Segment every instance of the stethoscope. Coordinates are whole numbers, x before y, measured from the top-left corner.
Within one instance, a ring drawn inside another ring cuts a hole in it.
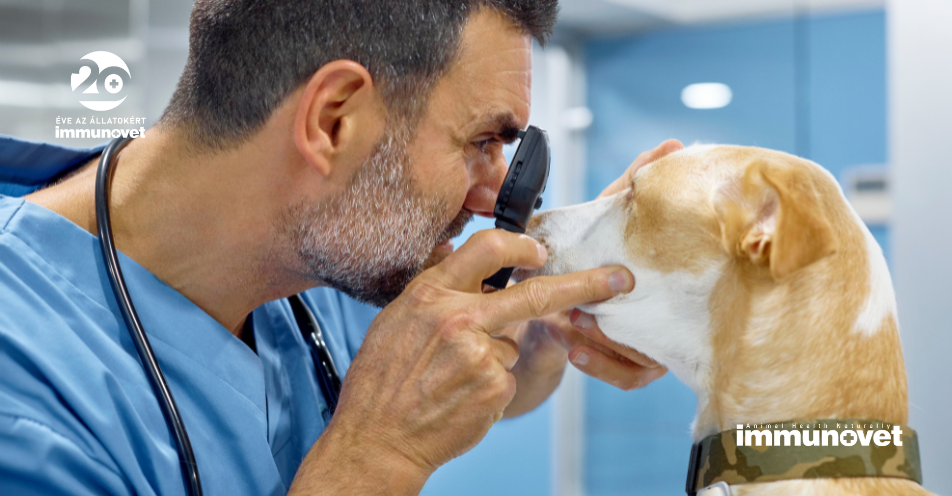
[[[155,356],[143,326],[130,296],[119,264],[112,231],[109,210],[109,190],[116,157],[133,138],[117,138],[109,143],[101,155],[96,178],[95,204],[100,244],[108,276],[117,302],[169,428],[175,438],[184,476],[186,480],[189,493],[194,496],[203,494],[197,465],[187,432],[168,385]],[[336,410],[341,388],[341,380],[323,336],[318,322],[300,294],[288,298],[294,317],[311,352],[322,393],[327,402],[330,415]]]

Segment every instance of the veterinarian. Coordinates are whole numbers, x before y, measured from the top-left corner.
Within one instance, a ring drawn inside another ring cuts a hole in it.
[[[451,241],[473,215],[489,216],[507,166],[501,148],[528,124],[532,37],[544,43],[556,20],[556,1],[479,0],[378,2],[198,0],[191,16],[189,57],[183,76],[159,123],[127,146],[116,159],[109,212],[125,280],[189,436],[205,494],[417,494],[436,468],[476,445],[496,420],[533,410],[557,387],[568,357],[580,370],[624,389],[640,388],[666,371],[638,353],[608,343],[591,317],[568,309],[633,290],[632,274],[618,266],[526,282],[484,295],[479,281],[505,266],[539,267],[546,250],[528,237],[493,230],[478,233],[455,252]],[[184,494],[188,491],[176,444],[111,290],[96,233],[95,175],[102,148],[79,150],[1,138],[0,143],[0,349],[0,494]],[[289,296],[301,293],[343,382],[338,404],[325,394]],[[670,141],[639,158],[628,172],[681,146]],[[384,309],[378,315],[343,294]],[[608,189],[623,190],[626,177]]]

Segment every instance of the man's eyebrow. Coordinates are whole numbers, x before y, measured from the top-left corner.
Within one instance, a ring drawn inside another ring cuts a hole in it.
[[[518,138],[518,133],[521,129],[515,115],[511,112],[502,112],[494,114],[485,120],[479,127],[484,129],[489,128],[498,136],[500,141],[507,144],[514,142]]]

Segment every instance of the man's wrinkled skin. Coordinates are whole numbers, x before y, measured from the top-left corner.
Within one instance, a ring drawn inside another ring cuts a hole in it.
[[[407,243],[406,250],[426,249],[424,270],[377,316],[346,376],[337,414],[301,464],[290,494],[417,494],[435,468],[473,447],[502,415],[513,416],[533,409],[557,387],[568,355],[580,370],[625,389],[643,386],[666,372],[635,351],[608,342],[591,319],[575,312],[572,326],[567,312],[575,306],[607,299],[634,289],[632,274],[620,266],[530,280],[492,294],[482,294],[480,281],[505,266],[536,268],[544,263],[546,251],[529,237],[494,230],[478,233],[456,251],[448,243]],[[224,150],[205,150],[190,143],[187,129],[155,127],[120,154],[112,188],[113,227],[118,248],[185,296],[239,337],[247,314],[260,305],[328,282],[314,279],[315,265],[302,250],[301,231],[288,228],[289,209],[296,205],[318,205],[342,196],[386,132],[387,110],[367,70],[353,61],[338,60],[321,67],[304,86],[293,92],[253,136]],[[529,118],[531,40],[497,12],[484,9],[473,14],[465,26],[459,57],[437,84],[406,151],[409,182],[430,203],[444,206],[428,238],[420,233],[408,233],[435,242],[461,214],[490,215],[507,167],[501,148]],[[91,163],[64,181],[26,197],[95,234],[94,171]],[[320,263],[332,264],[347,242],[345,230],[332,239],[311,238],[308,247],[328,257]],[[636,161],[628,172],[678,147],[679,143],[667,143]],[[389,221],[369,216],[340,222],[357,230],[368,223]],[[386,257],[386,246],[379,246],[375,255]]]

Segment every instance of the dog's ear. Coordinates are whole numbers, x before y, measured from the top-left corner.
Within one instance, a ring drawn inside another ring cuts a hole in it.
[[[749,259],[753,264],[768,267],[773,278],[778,281],[803,268],[835,252],[837,243],[832,227],[824,212],[809,171],[804,164],[784,164],[758,159],[748,165],[742,177],[723,183],[714,194],[714,206],[720,226],[723,245],[732,255]]]

